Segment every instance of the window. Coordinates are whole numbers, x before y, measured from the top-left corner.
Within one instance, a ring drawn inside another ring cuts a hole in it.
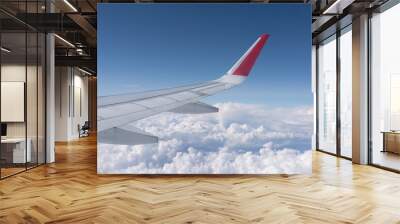
[[[373,164],[386,167],[393,169],[400,170],[400,82],[400,65],[399,61],[400,43],[399,44],[400,34],[398,31],[398,21],[400,21],[400,6],[399,4],[381,13],[374,15],[371,20],[371,48],[372,69],[371,72],[371,97],[370,102],[371,134],[372,146],[370,155]]]
[[[352,158],[352,37],[351,26],[349,26],[341,31],[340,42],[340,102],[340,154],[345,157]]]
[[[332,153],[336,153],[336,74],[336,36],[332,36],[332,37],[320,44],[318,48],[318,100],[318,148],[321,150]]]

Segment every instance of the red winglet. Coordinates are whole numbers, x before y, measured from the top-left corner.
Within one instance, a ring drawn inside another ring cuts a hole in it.
[[[232,75],[248,76],[254,64],[262,49],[269,37],[269,35],[267,34],[262,34],[248,51],[242,56],[245,57],[238,60],[239,64],[233,67],[235,68],[231,72]]]

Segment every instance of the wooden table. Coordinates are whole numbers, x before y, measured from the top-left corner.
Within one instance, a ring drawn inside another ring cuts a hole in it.
[[[390,152],[398,154],[400,154],[400,131],[384,131],[383,134],[383,151],[381,152]]]

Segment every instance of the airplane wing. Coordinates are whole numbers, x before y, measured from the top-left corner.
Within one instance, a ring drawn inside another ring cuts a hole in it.
[[[168,112],[194,114],[218,112],[218,108],[206,104],[198,101],[203,98],[233,87],[241,83],[246,79],[269,36],[268,34],[262,34],[232,67],[228,72],[218,79],[200,84],[190,85],[153,91],[100,97],[98,99],[98,141],[102,143],[130,145],[154,143],[158,143],[158,138],[135,127],[130,123],[160,113],[170,111]]]

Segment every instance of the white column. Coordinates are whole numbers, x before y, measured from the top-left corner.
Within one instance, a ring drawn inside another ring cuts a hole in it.
[[[55,125],[55,52],[54,47],[55,49],[54,34],[47,34],[46,39],[46,50],[47,48],[46,57],[47,64],[46,71],[46,163],[51,163],[55,161],[55,147],[54,143]]]
[[[368,15],[362,15],[353,19],[352,28],[352,77],[352,93],[353,97],[352,102],[352,162],[359,164],[367,164],[368,160]]]
[[[46,163],[50,163],[55,162],[55,146],[54,142],[55,130],[55,45],[54,34],[50,33],[46,35]],[[54,6],[51,1],[46,1],[46,12],[54,12]]]

